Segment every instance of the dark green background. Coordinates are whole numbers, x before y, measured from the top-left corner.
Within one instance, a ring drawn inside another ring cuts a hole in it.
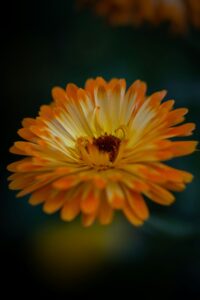
[[[138,30],[129,27],[111,28],[105,21],[84,10],[78,12],[73,1],[25,1],[9,2],[5,11],[6,20],[3,24],[2,46],[3,50],[3,90],[1,102],[2,139],[1,150],[1,175],[1,214],[2,249],[3,279],[12,286],[19,295],[25,294],[26,289],[37,295],[68,293],[70,292],[87,294],[96,288],[99,294],[109,287],[113,292],[121,290],[140,294],[161,295],[161,299],[188,295],[194,299],[199,295],[200,275],[200,200],[199,169],[200,165],[198,152],[189,157],[178,159],[171,164],[194,173],[195,178],[185,191],[177,196],[177,202],[171,207],[160,207],[150,204],[152,215],[144,227],[136,230],[123,219],[116,218],[114,222],[123,222],[123,231],[128,232],[129,241],[113,261],[108,258],[96,272],[78,280],[76,284],[67,282],[60,287],[37,276],[33,270],[29,248],[31,244],[31,237],[35,231],[51,223],[60,224],[58,215],[48,216],[42,213],[41,208],[33,208],[27,204],[26,199],[19,200],[15,198],[15,192],[8,191],[6,165],[16,159],[7,150],[18,137],[16,133],[23,118],[36,116],[40,105],[51,102],[51,88],[56,85],[64,87],[70,81],[82,86],[88,77],[102,76],[108,79],[115,77],[126,78],[128,85],[138,78],[148,82],[148,93],[161,89],[168,89],[168,98],[176,99],[176,107],[187,106],[190,110],[187,120],[197,123],[195,139],[198,139],[198,130],[200,123],[200,33],[192,31],[185,36],[172,36],[164,25],[157,29],[144,26]],[[137,236],[137,246],[135,251],[135,236]]]

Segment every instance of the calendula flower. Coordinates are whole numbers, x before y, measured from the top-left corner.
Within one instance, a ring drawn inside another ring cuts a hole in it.
[[[193,177],[190,173],[167,166],[162,162],[172,158],[189,154],[195,150],[197,141],[178,141],[173,138],[191,135],[195,125],[191,123],[175,126],[184,121],[184,116],[188,110],[183,108],[173,110],[174,100],[169,100],[161,104],[161,100],[166,95],[166,91],[156,92],[150,96],[146,96],[146,83],[136,80],[126,92],[126,81],[122,79],[113,79],[108,82],[101,78],[87,80],[84,90],[73,84],[68,84],[65,90],[59,87],[53,88],[52,93],[54,101],[49,105],[42,105],[37,119],[25,118],[22,123],[23,127],[17,132],[25,141],[16,141],[9,151],[26,157],[9,165],[7,169],[15,173],[10,176],[10,189],[22,190],[16,195],[19,197],[31,194],[29,201],[33,205],[44,203],[43,208],[46,213],[53,213],[61,209],[61,219],[69,221],[73,219],[81,212],[83,224],[88,227],[97,218],[101,224],[107,224],[111,222],[114,210],[121,210],[130,222],[136,225],[140,225],[148,218],[149,213],[144,196],[159,204],[170,205],[175,199],[171,191],[182,191],[187,183],[191,181]]]
[[[200,28],[200,0],[78,0],[78,4],[86,5],[90,7],[99,15],[104,17],[113,25],[131,25],[138,26],[142,24],[147,22],[152,24],[157,25],[161,23],[169,23],[173,31],[178,32],[184,32],[191,25],[197,28]]]

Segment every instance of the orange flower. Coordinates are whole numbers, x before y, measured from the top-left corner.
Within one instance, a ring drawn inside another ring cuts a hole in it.
[[[146,22],[148,22],[154,25],[157,25],[164,22],[168,22],[170,25],[172,30],[178,32],[184,32],[187,28],[189,24],[197,28],[200,28],[200,0],[78,0],[78,3],[90,6],[98,15],[103,16],[113,25],[131,25],[138,26]]]
[[[195,125],[191,123],[176,125],[184,121],[184,116],[187,112],[187,108],[172,109],[175,101],[169,100],[161,104],[161,100],[166,95],[166,91],[156,92],[150,96],[146,96],[146,83],[136,80],[126,92],[126,81],[122,79],[113,79],[108,82],[101,78],[87,80],[84,90],[73,84],[68,84],[65,90],[56,86],[52,91],[54,101],[49,105],[42,106],[37,119],[25,118],[22,123],[23,127],[17,132],[25,141],[16,141],[9,151],[26,157],[9,165],[8,170],[14,172],[9,178],[11,180],[10,189],[19,190],[18,197],[31,194],[29,201],[32,205],[43,203],[43,208],[46,213],[53,213],[61,209],[61,218],[69,222],[81,213],[84,226],[90,226],[96,218],[102,224],[111,223],[114,210],[121,210],[130,222],[136,225],[141,225],[150,215],[143,195],[155,202],[164,205],[170,205],[174,200],[174,195],[169,191],[182,191],[193,178],[190,173],[167,166],[162,162],[175,157],[187,155],[195,151],[197,141],[178,141],[173,138],[191,135]]]

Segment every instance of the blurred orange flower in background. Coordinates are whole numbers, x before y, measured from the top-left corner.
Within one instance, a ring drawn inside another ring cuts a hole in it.
[[[200,0],[78,0],[78,4],[85,6],[85,5],[91,7],[95,12],[97,14],[104,17],[113,25],[130,25],[139,26],[146,22],[153,25],[157,25],[161,23],[168,22],[171,28],[174,32],[185,32],[190,25],[200,29]]]
[[[175,126],[184,121],[184,116],[188,110],[183,108],[173,110],[174,100],[169,100],[161,104],[162,99],[166,96],[166,91],[156,92],[150,96],[146,95],[146,84],[138,80],[133,83],[126,92],[126,81],[122,79],[113,79],[108,82],[101,78],[87,80],[84,90],[73,84],[68,84],[65,90],[56,86],[52,91],[54,101],[49,105],[42,106],[37,119],[25,118],[22,123],[23,127],[17,132],[25,141],[17,141],[9,151],[26,157],[9,165],[7,169],[15,173],[8,177],[11,181],[9,188],[19,190],[18,197],[31,194],[29,201],[33,205],[44,203],[43,208],[46,213],[53,213],[61,209],[61,219],[71,221],[81,213],[83,225],[90,226],[97,218],[101,224],[109,224],[112,220],[114,210],[121,210],[130,222],[135,225],[141,225],[150,215],[143,194],[154,202],[164,205],[170,205],[175,199],[171,191],[181,191],[185,188],[185,184],[191,181],[193,177],[190,173],[167,166],[161,162],[179,156],[187,155],[195,151],[197,141],[178,141],[173,138],[191,135],[195,125],[191,123]]]

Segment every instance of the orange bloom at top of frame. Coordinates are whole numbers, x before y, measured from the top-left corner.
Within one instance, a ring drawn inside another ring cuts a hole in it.
[[[79,4],[86,5],[92,8],[97,14],[106,18],[111,24],[116,25],[131,25],[138,26],[146,22],[156,25],[166,22],[170,24],[171,28],[174,32],[184,32],[191,25],[196,28],[200,28],[200,0],[77,0]]]
[[[148,218],[149,213],[144,196],[159,204],[170,205],[175,199],[171,191],[182,191],[193,178],[190,173],[167,166],[164,162],[174,157],[187,155],[195,151],[197,141],[180,141],[175,138],[190,136],[195,127],[193,123],[179,124],[184,121],[184,116],[188,110],[183,108],[173,110],[174,99],[161,103],[167,91],[156,92],[149,96],[146,95],[146,84],[138,79],[126,91],[126,81],[122,79],[113,79],[108,82],[101,78],[87,80],[84,90],[73,84],[68,84],[65,90],[56,86],[52,91],[54,101],[49,105],[42,106],[37,119],[25,118],[22,123],[23,127],[17,133],[26,141],[19,141],[14,143],[10,150],[11,152],[26,157],[9,165],[8,170],[15,173],[9,177],[11,189],[20,190],[18,197],[31,194],[29,202],[34,205],[43,203],[43,208],[46,213],[53,213],[60,210],[62,220],[70,221],[81,213],[83,225],[90,226],[97,218],[101,224],[109,224],[112,220],[114,211],[120,210],[133,225],[141,225]]]

